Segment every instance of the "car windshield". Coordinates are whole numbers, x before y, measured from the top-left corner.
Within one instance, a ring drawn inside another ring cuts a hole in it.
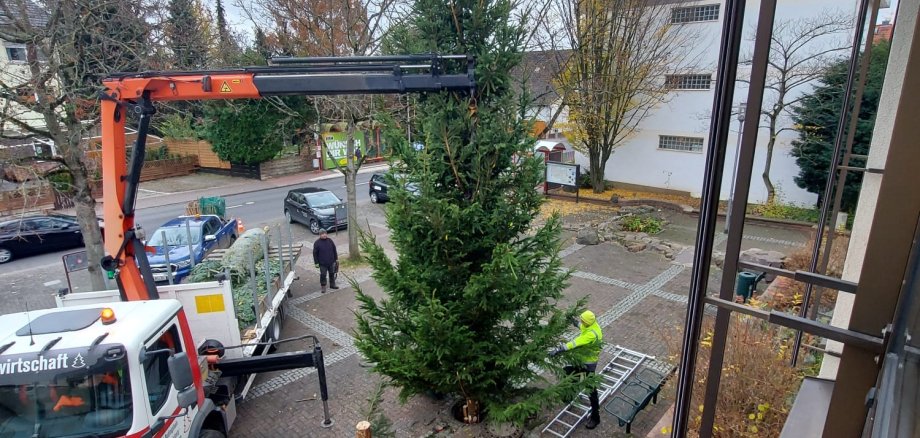
[[[155,231],[146,244],[153,247],[168,246],[180,246],[189,244],[189,231],[191,235],[191,243],[196,244],[200,242],[201,238],[201,227],[193,225],[188,229],[184,226],[160,228]],[[165,245],[164,242],[164,235],[165,237]]]
[[[81,350],[50,351],[40,355],[33,353],[4,358],[0,363],[0,437],[106,437],[123,436],[132,425],[132,397],[129,371],[123,347],[110,345]]]
[[[319,192],[306,195],[308,203],[311,207],[317,208],[326,207],[342,203],[332,192],[325,191],[327,192]]]

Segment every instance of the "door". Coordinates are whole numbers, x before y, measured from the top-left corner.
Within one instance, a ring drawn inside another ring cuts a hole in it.
[[[202,226],[202,242],[204,255],[208,253],[217,247],[223,245],[216,240],[208,241],[207,236],[218,236],[220,229],[219,221],[215,218],[208,218]]]
[[[168,367],[169,352],[178,353],[185,350],[178,324],[178,319],[176,316],[144,344],[147,352],[146,358],[141,364],[142,380],[147,403],[146,408],[149,424],[154,424],[157,419],[179,414],[179,410],[177,397],[178,391],[173,387],[172,380]],[[164,428],[166,432],[163,436],[186,436],[190,425],[190,419],[195,415],[189,415],[175,420],[169,420]]]
[[[295,193],[293,199],[296,207],[296,211],[297,217],[300,222],[304,224],[309,224],[309,215],[306,213],[309,208],[305,195],[301,193]]]

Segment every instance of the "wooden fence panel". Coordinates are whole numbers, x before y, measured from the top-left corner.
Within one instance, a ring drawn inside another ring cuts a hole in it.
[[[231,163],[221,160],[213,150],[209,142],[200,140],[167,138],[165,141],[170,152],[179,155],[187,156],[194,155],[198,157],[198,165],[204,168],[231,169]]]

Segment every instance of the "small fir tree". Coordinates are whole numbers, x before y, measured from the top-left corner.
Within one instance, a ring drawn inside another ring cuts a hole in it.
[[[548,403],[557,402],[585,383],[568,378],[549,385],[540,369],[559,374],[561,363],[578,359],[566,353],[550,361],[546,352],[560,341],[582,302],[565,310],[556,308],[569,275],[559,259],[559,223],[556,217],[532,231],[531,225],[543,199],[535,188],[543,178],[542,161],[533,157],[529,123],[521,119],[524,97],[515,97],[510,71],[520,62],[525,23],[515,23],[510,16],[514,4],[506,0],[416,0],[413,21],[386,46],[399,53],[426,52],[475,55],[477,90],[472,94],[457,92],[421,95],[417,101],[416,129],[423,134],[412,139],[424,146],[418,152],[405,135],[405,129],[391,121],[385,137],[394,150],[393,166],[407,178],[398,180],[385,214],[398,259],[392,262],[374,239],[366,235],[361,246],[374,270],[374,278],[388,296],[379,302],[359,289],[358,348],[400,391],[401,399],[427,392],[459,395],[485,409],[493,420],[522,422]],[[408,181],[418,187],[417,195],[404,190]],[[465,60],[449,67],[464,69]]]

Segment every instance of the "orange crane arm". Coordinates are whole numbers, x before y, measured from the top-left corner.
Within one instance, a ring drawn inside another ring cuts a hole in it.
[[[107,90],[101,95],[103,191],[106,257],[101,261],[104,270],[113,271],[123,300],[157,299],[158,295],[146,257],[144,244],[138,235],[134,218],[136,195],[144,157],[149,124],[155,112],[154,102],[159,101],[259,98],[268,96],[297,95],[388,94],[452,91],[473,93],[475,87],[473,58],[465,55],[414,55],[408,56],[298,58],[272,59],[273,66],[230,70],[182,72],[150,72],[117,74],[102,80]],[[127,155],[125,126],[129,114],[138,117],[137,136],[130,159]],[[449,69],[461,71],[454,74],[443,73]]]

